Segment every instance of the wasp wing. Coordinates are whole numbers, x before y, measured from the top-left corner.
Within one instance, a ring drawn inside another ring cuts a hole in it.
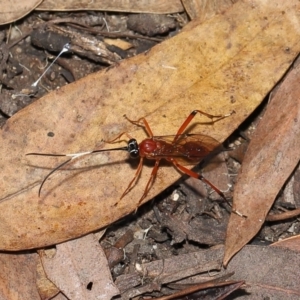
[[[174,141],[175,135],[161,136],[154,136],[155,141],[160,142],[163,146],[159,152],[154,156],[157,158],[164,158],[168,160],[168,158],[173,158],[182,164],[196,164],[200,162],[205,159],[209,159],[213,156],[225,149],[218,141],[211,137],[206,135],[200,134],[182,134]]]

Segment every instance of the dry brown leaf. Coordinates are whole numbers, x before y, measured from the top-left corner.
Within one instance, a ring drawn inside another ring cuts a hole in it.
[[[47,257],[47,251],[41,255],[42,263],[48,278],[70,299],[74,300],[79,299],[99,299],[100,294],[103,300],[109,300],[114,296],[119,294],[118,288],[114,285],[108,265],[106,257],[98,241],[93,234],[91,234],[84,237],[60,244],[56,246],[55,256]]]
[[[136,164],[129,164],[127,152],[103,153],[73,163],[65,170],[58,171],[45,183],[40,199],[37,194],[42,179],[61,159],[50,157],[24,157],[27,152],[73,153],[112,145],[104,145],[100,140],[113,138],[121,132],[127,131],[139,141],[146,137],[144,130],[132,125],[121,116],[125,114],[132,119],[146,117],[155,135],[175,134],[177,129],[192,110],[199,109],[213,114],[235,112],[231,117],[211,125],[204,126],[198,123],[208,121],[204,117],[196,116],[191,131],[210,135],[221,142],[252,112],[285,71],[300,49],[300,38],[298,13],[300,4],[296,0],[285,3],[270,1],[258,1],[239,2],[224,14],[211,19],[200,26],[195,22],[179,35],[155,47],[147,53],[124,61],[108,70],[94,74],[51,93],[13,116],[1,130],[0,166],[3,174],[1,185],[0,248],[13,250],[38,247],[56,243],[79,236],[105,226],[135,210],[143,193],[151,171],[151,164],[145,166],[137,184],[118,206],[114,206],[133,177],[136,169]],[[180,174],[172,167],[164,166],[159,169],[155,183],[144,202],[149,200],[179,178]]]
[[[224,260],[225,266],[231,257],[256,235],[262,226],[276,196],[291,173],[299,162],[300,134],[299,119],[300,121],[300,100],[299,102],[300,88],[298,83],[300,80],[300,67],[296,66],[287,76],[268,105],[265,115],[259,124],[247,150],[237,182],[235,187],[233,205],[236,210],[248,218],[243,218],[235,214],[231,215],[227,229],[226,248]]]
[[[236,280],[246,280],[245,292],[245,296],[238,299],[299,299],[300,295],[299,278],[300,274],[299,265],[299,253],[288,249],[266,246],[268,247],[258,246],[245,246],[228,264],[227,272],[234,272],[234,275],[229,279]]]
[[[291,237],[275,242],[270,246],[278,247],[287,248],[291,250],[300,252],[300,235],[295,236]]]
[[[90,10],[113,11],[119,12],[142,13],[160,13],[162,14],[183,12],[183,8],[180,0],[165,1],[157,0],[143,0],[145,1],[137,0],[95,0],[91,1],[73,0],[56,1],[50,0],[44,0],[41,4],[36,10],[42,10],[52,11],[54,10],[58,11]]]
[[[41,298],[41,300],[46,299],[53,299],[53,297],[60,293],[60,291],[47,277],[42,264],[41,260],[39,259],[37,263],[36,270],[36,285],[38,289],[39,294]]]
[[[66,297],[61,293],[60,293],[58,294],[52,298],[50,299],[53,300],[70,300]]]
[[[43,0],[30,0],[18,1],[0,0],[1,13],[0,14],[0,23],[1,25],[11,23],[23,17],[29,13],[37,7],[42,1]]]
[[[116,46],[123,50],[127,50],[133,47],[133,44],[130,43],[124,40],[120,39],[113,39],[105,38],[104,41],[106,44]]]
[[[266,216],[266,221],[271,222],[282,221],[287,220],[289,219],[298,217],[300,214],[300,208],[296,209],[295,209],[288,211],[283,212],[279,214],[270,214]]]
[[[246,245],[229,263],[227,269],[221,271],[218,275],[218,277],[226,274],[235,273],[228,279],[232,280],[245,281],[244,293],[239,294],[239,299],[262,299],[267,296],[270,299],[299,299],[300,292],[299,281],[300,272],[299,267],[299,253],[288,249],[266,246],[252,246]],[[217,270],[224,253],[224,248],[219,246],[206,250],[187,254],[179,255],[173,258],[173,264],[170,259],[166,259],[165,263],[161,260],[148,263],[142,264],[142,271],[149,271],[149,277],[162,280],[158,282],[168,282],[168,279],[174,279],[179,283],[187,284],[204,281],[212,278],[208,268],[216,268],[211,270]],[[202,271],[206,269],[201,275],[196,275],[202,267]],[[130,293],[133,294],[137,289],[133,288]],[[183,283],[177,280],[183,279]],[[126,294],[130,294],[129,290]],[[194,260],[194,265],[191,264]]]
[[[36,287],[36,266],[38,262],[39,258],[36,253],[28,253],[24,254],[20,253],[16,254],[0,253],[0,267],[1,271],[0,276],[0,299],[7,299],[11,300],[18,299],[23,299],[40,300],[40,296]]]
[[[187,13],[191,19],[195,19],[196,18],[203,21],[208,19],[216,14],[224,12],[226,10],[232,6],[235,1],[231,0],[182,0],[182,3]]]

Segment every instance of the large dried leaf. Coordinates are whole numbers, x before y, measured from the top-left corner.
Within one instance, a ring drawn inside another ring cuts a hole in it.
[[[93,234],[91,234],[84,237],[63,243],[56,246],[55,254],[48,257],[47,250],[45,252],[41,252],[42,263],[48,278],[70,299],[104,299],[110,299],[114,296],[120,294],[117,288],[113,283],[107,260],[103,250],[98,241]]]
[[[26,299],[39,300],[41,299],[36,286],[36,265],[38,264],[39,258],[36,253],[17,254],[0,253],[0,266],[1,270],[0,281],[0,300],[11,299]]]
[[[228,279],[233,280],[245,281],[244,292],[239,293],[238,299],[263,299],[267,297],[270,299],[299,299],[300,292],[299,281],[300,272],[299,267],[299,253],[291,250],[277,247],[253,246],[246,245],[229,263],[227,269],[221,271],[220,276],[226,274],[235,273]],[[224,252],[222,247],[218,246],[207,250],[179,255],[174,257],[142,264],[141,267],[143,272],[149,271],[149,277],[154,279],[159,277],[162,281],[166,283],[174,279],[180,284],[179,280],[185,278],[190,278],[190,282],[202,282],[209,277],[209,270],[218,270],[221,266],[221,262]],[[208,270],[206,274],[203,269]],[[202,276],[198,275],[200,273],[204,274]],[[191,275],[196,277],[191,279]]]
[[[138,183],[125,198],[120,201],[118,207],[114,206],[134,175],[137,164],[129,164],[127,153],[105,153],[91,156],[69,166],[70,170],[58,171],[47,181],[39,199],[38,189],[42,179],[57,164],[59,159],[44,157],[24,157],[27,152],[78,152],[105,146],[101,141],[113,138],[121,132],[127,131],[139,141],[146,137],[144,130],[132,125],[121,116],[125,114],[132,119],[146,117],[155,135],[174,134],[187,115],[194,109],[200,109],[213,114],[228,113],[235,109],[236,114],[213,125],[203,126],[197,122],[207,120],[197,115],[191,131],[208,134],[221,142],[250,114],[285,71],[300,49],[299,15],[300,4],[295,0],[286,3],[267,1],[238,2],[226,13],[211,19],[200,26],[195,22],[179,35],[155,47],[149,52],[124,61],[106,71],[93,74],[48,95],[21,111],[10,119],[1,131],[0,165],[3,176],[1,184],[0,248],[13,250],[45,246],[76,237],[104,226],[136,210],[138,202],[143,193],[151,171],[151,164],[146,164]],[[144,203],[179,178],[180,174],[173,168],[165,165],[160,168],[154,185]]]
[[[298,83],[300,79],[300,67],[298,66],[289,73],[271,101],[263,118],[259,124],[247,150],[234,192],[234,208],[239,212],[248,218],[243,218],[235,214],[231,215],[227,230],[226,249],[224,263],[227,264],[229,259],[257,234],[264,222],[266,216],[274,201],[276,196],[291,173],[298,163],[300,156],[299,152],[300,144],[300,129],[299,125],[300,115],[300,103],[299,98],[300,92],[300,88]]]
[[[60,293],[60,290],[55,286],[53,282],[48,279],[43,266],[41,260],[39,259],[36,266],[36,286],[38,289],[39,294],[41,299],[51,299]],[[44,250],[39,250],[40,253]]]
[[[229,279],[238,280],[245,280],[246,284],[245,288],[245,293],[243,297],[239,297],[239,299],[299,299],[300,295],[299,278],[300,274],[299,265],[299,253],[291,250],[277,247],[249,246],[247,245],[232,259],[228,265],[227,271],[236,273]]]
[[[13,22],[21,18],[32,11],[33,10],[43,1],[41,0],[30,0],[18,1],[0,0],[1,13],[0,14],[0,23],[1,25]]]
[[[53,10],[60,11],[65,10],[69,11],[76,10],[93,10],[110,11],[125,12],[148,13],[160,13],[162,14],[182,12],[184,10],[180,0],[167,1],[155,0],[148,1],[134,0],[123,1],[117,0],[109,0],[105,1],[101,0],[88,1],[77,1],[71,0],[57,1],[45,0],[47,1],[38,0],[34,0],[14,1],[14,2],[7,0],[1,0],[0,5],[1,9],[0,20],[1,25],[13,22],[23,17],[35,9],[40,10],[52,11]]]
[[[280,240],[272,244],[272,246],[277,247],[288,248],[288,249],[300,252],[300,235],[296,235],[282,240]]]
[[[97,10],[108,11],[144,13],[175,13],[182,12],[183,8],[180,0],[165,1],[157,0],[148,0],[144,1],[140,0],[95,0],[91,1],[87,0],[86,1],[78,0],[66,0],[60,1],[46,0],[41,3],[41,5],[36,9],[41,10],[45,10],[49,11],[54,10],[66,10],[70,11],[75,10]]]
[[[231,0],[182,0],[182,3],[187,13],[191,19],[205,20],[208,19],[213,16],[217,13],[221,13],[228,9],[231,5],[232,6],[235,1]]]

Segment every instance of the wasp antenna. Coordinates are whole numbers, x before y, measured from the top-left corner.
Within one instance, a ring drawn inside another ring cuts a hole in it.
[[[74,158],[71,158],[66,161],[60,164],[52,170],[51,169],[51,173],[50,171],[43,180],[40,186],[38,194],[40,198],[41,191],[44,184],[49,177],[56,171],[71,161]]]
[[[61,154],[45,153],[28,153],[24,154],[27,156],[31,155],[42,156],[58,156],[56,157],[68,156],[65,154]]]
[[[71,157],[71,159],[74,159],[85,155],[102,152],[115,151],[120,150],[124,151],[128,151],[128,146],[124,146],[126,147],[113,148],[109,149],[102,149],[89,151],[85,152],[71,153],[64,154],[46,153],[34,153],[36,152],[31,153],[27,153],[24,155],[29,156],[34,156],[32,155],[39,156],[43,156],[58,157],[62,157],[66,156],[67,157]]]
[[[118,150],[123,151],[128,151],[128,146],[123,146],[125,147],[120,147],[116,148],[106,149],[94,150],[90,152],[90,154],[102,152],[115,151],[120,151]]]
[[[65,156],[70,157],[72,158],[70,159],[75,159],[79,157],[87,155],[92,153],[95,151],[88,151],[86,152],[82,152],[70,154],[65,154]]]
[[[128,146],[124,147],[115,148],[107,149],[102,149],[84,152],[75,153],[69,154],[63,154],[43,153],[34,153],[36,152],[31,153],[27,153],[26,156],[32,155],[41,156],[60,157],[70,157],[69,159],[59,165],[49,172],[43,180],[40,186],[38,194],[40,198],[40,196],[42,189],[43,186],[48,178],[55,172],[71,161],[77,158],[90,154],[102,152],[113,151],[121,150],[124,151],[128,151]]]

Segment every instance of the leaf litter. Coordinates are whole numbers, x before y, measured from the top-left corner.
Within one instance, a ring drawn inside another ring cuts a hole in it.
[[[70,135],[70,136],[64,139],[64,141],[58,141],[56,138],[55,143],[56,141],[58,147],[57,150],[54,146],[54,145],[51,145],[53,141],[46,141],[46,144],[45,142],[45,138],[39,138],[41,139],[36,141],[40,142],[41,140],[41,144],[39,143],[40,146],[39,147],[40,150],[45,152],[46,148],[47,150],[47,152],[52,151],[51,149],[55,150],[57,152],[61,150],[61,152],[66,152],[66,148],[67,150],[71,149],[69,150],[75,149],[73,150],[77,151],[79,147],[79,149],[86,149],[87,146],[90,150],[91,149],[97,144],[96,140],[100,137],[100,138],[104,136],[112,136],[116,134],[115,131],[119,131],[119,132],[128,125],[124,124],[124,122],[121,122],[123,124],[118,125],[118,122],[120,122],[120,119],[115,113],[115,111],[113,115],[109,114],[105,114],[103,119],[105,119],[105,121],[103,121],[98,124],[97,123],[96,119],[91,118],[91,124],[86,125],[86,123],[84,122],[87,117],[88,116],[84,115],[82,116],[79,112],[83,111],[82,110],[82,108],[86,108],[83,104],[83,107],[77,106],[77,102],[75,100],[75,106],[74,106],[76,111],[74,115],[77,121],[85,123],[82,127],[86,126],[88,127],[86,131],[81,128],[78,124],[75,127],[73,124],[73,127],[71,126],[70,132],[80,132],[80,135],[90,131],[92,127],[92,125],[94,126],[98,126],[102,124],[103,124],[104,129],[103,130],[104,134],[102,135],[97,136],[98,133],[97,130],[94,130],[90,136],[85,140],[78,140],[78,148],[75,148],[77,147],[73,145],[72,139],[74,139],[74,136]],[[245,107],[248,108],[244,110],[240,109],[240,113],[242,114],[242,118],[241,119],[241,115],[230,121],[231,122],[230,126],[225,122],[226,126],[228,126],[230,127],[225,127],[225,129],[223,129],[224,124],[215,124],[212,129],[209,125],[206,129],[204,126],[203,131],[204,132],[208,132],[206,133],[213,136],[217,139],[221,141],[230,133],[227,132],[233,131],[234,128],[238,126],[237,125],[247,115],[252,111],[254,107],[258,105],[259,102],[263,97],[266,93],[268,89],[269,90],[274,82],[277,81],[280,76],[280,74],[282,74],[288,65],[289,63],[295,55],[296,51],[297,52],[296,48],[284,48],[287,50],[292,50],[292,53],[284,53],[283,57],[281,57],[282,60],[284,56],[286,58],[289,56],[285,56],[285,54],[289,54],[290,55],[289,58],[287,60],[283,59],[284,63],[281,62],[280,64],[281,68],[280,67],[281,72],[275,74],[278,76],[276,80],[274,77],[270,78],[268,78],[269,82],[268,80],[269,85],[267,84],[262,87],[263,88],[254,87],[251,82],[250,87],[251,85],[252,90],[253,91],[258,92],[260,93],[256,94],[254,98],[250,98],[253,102],[256,98],[258,102],[254,104],[254,102],[250,105],[250,109],[249,107]],[[174,133],[174,128],[178,128],[178,126],[184,117],[181,112],[179,117],[174,111],[174,109],[170,108],[170,107],[172,103],[169,105],[167,100],[166,102],[166,106],[161,106],[164,108],[162,109],[161,107],[157,108],[152,108],[148,109],[143,107],[144,111],[145,112],[139,112],[139,114],[135,113],[137,118],[141,116],[142,115],[146,115],[149,123],[152,123],[152,121],[150,122],[149,120],[153,120],[154,128],[156,129],[157,127],[157,131],[161,130],[162,133],[160,134],[165,134],[165,132],[167,129],[169,130],[168,133]],[[45,116],[45,114],[49,113],[49,107],[51,107],[51,110],[56,113],[60,111],[59,115],[61,116],[63,115],[67,120],[69,117],[69,116],[64,114],[65,112],[65,110],[61,110],[61,108],[67,103],[65,103],[57,108],[59,110],[56,110],[56,108],[54,105],[46,107],[48,108],[43,110],[43,105],[39,104],[41,105],[39,106],[36,104],[36,106],[32,106],[32,108],[27,110],[27,114],[23,112],[19,112],[21,116],[23,113],[23,117],[26,118],[30,113],[34,115],[34,111],[38,109],[33,107],[39,107],[38,111],[39,111],[39,114],[41,110],[42,114],[41,115],[45,117],[45,124],[42,123],[44,122],[38,121],[39,124],[37,125],[43,125],[40,127],[44,129],[41,130],[44,130],[44,133],[49,133],[49,131],[47,131],[47,127],[52,129],[54,128],[56,129],[50,132],[54,132],[56,135],[58,129],[55,127],[53,127],[53,124],[55,124],[55,126],[63,126],[63,122],[62,124],[58,118],[57,118],[51,121],[47,121],[47,119]],[[91,86],[93,89],[93,85],[97,83],[95,82],[99,79],[101,83],[101,76],[100,77],[96,76],[94,77],[92,76],[88,78],[91,80],[84,80],[80,81],[80,85],[73,84],[72,89],[73,87],[76,91],[72,94],[71,88],[69,89],[64,90],[64,89],[61,90],[61,94],[57,92],[52,94],[51,93],[51,97],[60,101],[65,101],[61,98],[65,97],[69,97],[67,96],[70,92],[71,93],[70,98],[73,97],[74,99],[72,100],[76,99],[76,92],[78,92],[79,90],[79,97],[82,101],[81,93],[82,95],[82,92],[80,93],[80,87],[83,88],[83,86],[88,88],[88,90]],[[43,218],[47,218],[47,220],[51,220],[51,230],[49,231],[44,231],[45,233],[43,234],[50,234],[51,237],[48,239],[52,241],[49,243],[55,243],[58,241],[55,241],[55,236],[56,236],[54,232],[57,228],[59,231],[59,226],[63,226],[66,224],[60,224],[59,220],[58,222],[59,218],[63,218],[61,214],[58,219],[57,217],[56,219],[54,215],[55,214],[51,215],[51,210],[49,211],[45,210],[47,211],[42,215]],[[196,92],[199,87],[198,85],[197,90],[190,86],[190,90],[185,87],[188,86],[187,83],[183,82],[184,83],[180,93],[179,93],[181,97],[183,94],[183,90],[184,92],[189,91],[183,97],[183,99],[188,100],[190,100],[194,97],[196,96],[197,98],[198,93],[205,98],[205,93],[202,93],[201,95],[201,88],[200,91]],[[157,115],[156,113],[157,111],[163,115],[161,112],[168,112],[168,114],[164,113],[164,118],[170,118],[170,115],[174,116],[174,119],[172,119],[170,128],[165,128],[160,129],[161,126],[168,125],[169,122],[163,123],[165,122],[160,123],[159,120],[161,119],[160,114]],[[56,201],[53,201],[53,197],[51,200],[51,197],[47,199],[49,200],[42,199],[38,199],[35,194],[35,198],[34,199],[40,204],[38,205],[43,205],[48,201],[53,203],[54,205],[53,207],[52,205],[53,213],[54,213],[55,209],[59,211],[60,206],[59,205],[58,206]],[[13,199],[13,197],[9,197],[8,201],[4,201],[7,202],[8,202],[12,200],[13,203],[10,205],[13,205],[15,209],[15,211],[22,211],[23,208],[24,210],[24,206],[18,206],[18,201],[23,201],[24,197],[22,197],[18,199]],[[14,134],[16,133],[16,129],[10,125],[18,126],[17,125],[11,124],[10,123],[18,123],[18,118],[20,117],[15,117],[15,119],[11,119],[8,123],[7,128],[6,126],[6,131],[9,131],[9,134]],[[76,229],[71,228],[70,227],[66,227],[67,230],[70,237],[72,236],[72,237],[83,234],[83,233],[82,229],[86,230],[86,228],[82,227],[81,228],[81,232],[80,234],[78,232],[78,230],[76,234]],[[30,214],[25,208],[24,213],[30,218],[31,218],[32,223],[36,223],[31,226],[33,227],[41,225],[37,223],[36,222],[34,219],[34,215]],[[115,126],[108,126],[108,128],[105,128],[106,121],[107,121],[115,119],[115,121],[114,125],[117,124],[118,126],[117,130],[113,127]],[[73,182],[74,178],[75,177],[71,177],[71,179],[68,179],[70,176],[68,173],[66,176],[62,176],[67,179],[62,182],[64,184],[68,183],[68,180],[73,181],[69,183],[69,184],[73,186],[73,183],[76,185],[79,183]],[[187,112],[188,114],[191,110],[195,109],[194,104],[193,105],[191,100],[189,104],[189,101],[187,101],[186,113]],[[21,235],[20,234],[20,232],[16,231],[19,236],[22,236],[22,238],[29,239],[32,237],[28,236],[27,238],[28,232],[29,232],[33,229],[29,227],[27,233],[21,233]],[[237,95],[235,93],[231,91],[233,95],[231,98],[232,101],[235,101],[240,99],[240,94],[238,92]],[[36,206],[32,206],[32,202],[30,200],[30,196],[28,199],[26,194],[26,204],[33,209],[36,209]],[[66,214],[66,217],[68,217],[74,213],[74,214],[79,214],[78,215],[79,219],[82,218],[82,214],[75,210],[73,211],[72,211],[68,214]],[[25,248],[28,247],[37,247],[35,246],[28,246],[28,242],[25,242],[25,246],[24,244],[21,244],[19,249]],[[88,216],[93,218],[93,213],[92,215],[91,210],[85,210],[84,212],[88,214]],[[80,219],[77,223],[76,221],[73,223],[73,227],[77,227],[77,225],[82,225],[81,221]],[[221,100],[222,113],[223,111],[224,113],[224,108],[226,113],[226,108],[228,104],[224,105]],[[124,65],[120,64],[123,68],[123,69],[118,66],[118,71],[123,70],[123,71],[126,70],[126,64]],[[91,106],[93,102],[89,97],[91,97],[87,94],[84,100],[85,102],[87,98],[88,99],[90,103]],[[274,71],[271,71],[272,67],[271,69],[268,68],[270,67],[263,66],[264,68],[270,70],[270,73],[273,77]],[[62,197],[58,195],[56,189],[58,187],[55,187],[52,192],[55,193],[53,192],[57,193],[54,195],[57,196],[57,194],[60,199]],[[72,203],[71,201],[67,203],[68,207],[68,208],[72,210]],[[51,163],[49,160],[49,165],[46,165],[47,168],[51,168],[52,165],[53,167],[53,160]],[[166,176],[167,174],[169,177],[170,169],[169,169],[165,172],[167,173],[161,173]],[[214,93],[207,95],[213,98],[217,96]],[[38,182],[37,180],[36,182],[34,182],[35,187],[35,191],[37,190]],[[35,214],[36,215],[41,215],[41,211],[39,210],[37,210]],[[39,243],[40,243],[38,236],[37,237],[37,241],[34,241],[34,244]],[[177,103],[175,102],[178,101],[178,95],[176,99],[176,97],[174,97],[174,101],[173,103]],[[19,133],[17,134],[16,135],[16,139],[15,144],[17,144],[18,137]],[[31,138],[29,134],[29,141],[25,141],[28,142],[29,142],[33,140],[33,138],[32,136]],[[96,94],[96,89],[95,87],[92,94],[91,92],[91,95]],[[144,100],[148,98],[147,94],[146,92],[146,97],[142,99],[144,103],[146,101]],[[60,205],[64,205],[66,204],[65,200],[62,202],[60,202]],[[50,97],[49,95],[48,99],[47,97],[42,100],[47,102],[47,101]],[[238,66],[238,64],[235,64],[233,61],[232,67]],[[175,179],[178,175],[174,175],[174,179],[171,180],[169,182],[174,181]],[[159,187],[154,193],[153,195],[158,192],[161,187]],[[223,49],[221,46],[220,53],[224,52],[224,47]],[[89,146],[88,141],[92,138],[93,141],[92,141]],[[136,99],[139,97],[135,98],[137,97],[134,98],[137,103],[137,106],[139,106],[139,103]],[[40,162],[34,162],[36,163],[36,167],[40,166],[39,163]],[[166,186],[169,184],[167,181],[162,185]],[[192,29],[195,25],[190,24],[190,29]],[[180,111],[182,107],[179,102],[179,110],[177,111]],[[163,179],[168,178],[162,176],[158,181]],[[209,111],[207,112],[212,112],[211,109],[212,109],[209,105]],[[63,134],[59,132],[59,137],[63,136]],[[113,169],[111,170],[115,172],[117,171],[117,168]],[[121,107],[120,111],[124,110],[124,104],[123,107]],[[88,222],[88,220],[86,217],[83,221]],[[134,136],[138,136],[139,133],[141,137],[142,135],[142,134],[137,132],[137,135]],[[14,169],[14,165],[12,169],[19,171],[21,169]],[[58,182],[63,178],[60,178],[62,177],[58,178],[57,182]],[[75,190],[74,189],[73,194],[75,193],[76,195],[77,190]],[[151,55],[150,54],[150,60],[154,58]],[[164,65],[164,67],[166,66],[170,67],[168,66],[174,67],[171,65]],[[240,104],[239,108],[241,108],[241,104],[243,104],[238,102],[237,104]],[[74,202],[76,203],[76,199],[75,197],[71,200],[75,200]],[[239,75],[239,76],[243,73],[238,74],[237,72],[235,76]],[[128,101],[128,95],[126,98],[125,96],[125,100]],[[171,99],[171,97],[167,97],[164,99]],[[279,46],[279,49],[282,49],[283,46]],[[252,59],[253,62],[253,58],[251,55],[251,51],[250,53],[250,56]],[[255,79],[259,79],[254,75],[253,76]],[[177,89],[174,93],[175,96],[177,91],[178,93],[178,91]],[[99,164],[99,160],[98,162],[94,162],[96,165],[97,164]],[[44,172],[42,173],[46,173],[49,169],[48,170],[44,170]],[[42,176],[41,171],[39,177],[41,178]],[[158,98],[154,96],[155,100],[158,100]],[[7,225],[9,226],[6,228],[11,228],[11,225]],[[240,10],[247,11],[247,9],[242,9]],[[101,91],[101,84],[100,83],[99,87]],[[92,84],[88,81],[93,81],[93,84]],[[94,197],[92,193],[92,196],[88,196],[92,198]],[[210,87],[211,88],[209,84],[208,86],[208,91]],[[23,152],[28,150],[24,149],[23,148]],[[83,203],[81,203],[82,206],[86,205]],[[3,208],[6,209],[6,207],[4,204]],[[275,62],[275,67],[276,65],[278,69],[278,66]],[[100,93],[100,97],[104,95]],[[68,128],[67,124],[66,126],[65,124],[65,128]],[[38,129],[34,129],[35,127],[33,127],[33,131]],[[26,145],[26,143],[24,144],[23,142],[22,146]],[[234,77],[237,78],[241,79],[241,77]],[[242,87],[243,86],[240,82],[239,80],[239,85],[240,83]],[[250,91],[251,89],[249,89],[249,94],[246,94],[249,95],[250,93]],[[6,224],[10,224],[9,222],[4,223]],[[117,75],[113,74],[115,78]],[[162,87],[162,92],[164,92],[164,90]],[[72,99],[68,99],[68,100],[71,104],[70,100]],[[108,102],[105,102],[105,104],[106,106]],[[196,105],[202,104],[200,102]],[[14,156],[14,158],[18,160],[16,157],[16,156]],[[92,164],[93,162],[93,161],[89,160]],[[60,183],[59,185],[59,189],[61,187]],[[105,197],[107,195],[104,195],[101,197]],[[101,219],[103,215],[100,215],[100,217]],[[268,7],[269,10],[272,7]],[[218,77],[217,75],[217,79],[221,79]],[[224,80],[219,81],[222,83],[223,81]],[[247,103],[243,103],[244,106]],[[201,105],[201,109],[203,109],[202,105]],[[128,116],[130,114],[126,112]],[[101,186],[99,186],[99,189],[101,189]],[[121,80],[119,80],[118,84],[121,81]],[[270,13],[270,12],[268,9],[268,13]],[[237,96],[238,95],[239,97],[233,97],[236,96]],[[209,98],[206,98],[206,102],[207,100]],[[111,104],[115,103],[113,102],[113,100]],[[27,223],[26,221],[26,227],[27,225],[28,221]],[[214,71],[211,73],[214,74]],[[48,100],[49,103],[51,101],[49,100]],[[169,100],[170,103],[172,101],[170,100]],[[50,127],[49,124],[52,124]],[[201,129],[202,132],[202,127],[200,127]],[[275,40],[277,39],[273,39],[273,41]],[[273,63],[274,65],[274,61],[272,61]],[[264,76],[264,80],[266,79]],[[203,85],[207,88],[207,86]],[[131,107],[135,107],[134,105]],[[20,178],[20,174],[18,174],[19,176]],[[34,174],[35,176],[38,174]],[[97,212],[99,213],[99,209]],[[103,226],[101,225],[99,226],[101,227]],[[257,51],[260,53],[262,52]],[[139,61],[142,62],[143,60]],[[218,107],[216,106],[217,107],[213,109],[215,109]],[[73,129],[76,128],[77,130]],[[70,195],[65,194],[68,196]],[[264,29],[266,28],[264,27],[263,27]],[[270,53],[270,51],[267,52]],[[263,57],[265,56],[263,55],[262,55]],[[132,61],[130,62],[135,62],[133,61]],[[263,69],[262,67],[261,71]],[[109,73],[111,71],[110,69]],[[120,79],[121,79],[121,77],[119,77]],[[108,97],[108,95],[105,96]],[[90,114],[92,114],[91,111]],[[154,111],[155,113],[155,114],[153,113]],[[61,149],[58,148],[61,147]],[[20,157],[21,156],[17,156],[18,157]],[[105,158],[103,159],[108,159],[106,158]],[[116,159],[114,158],[113,158],[111,159]],[[85,167],[85,165],[82,166]],[[98,184],[100,183],[98,182],[97,182]],[[93,185],[96,186],[96,185],[97,184]],[[3,201],[2,205],[4,203]],[[131,206],[134,207],[134,205]],[[99,225],[99,224],[97,225],[98,227]],[[180,67],[179,70],[180,72]],[[234,67],[233,70],[234,72]],[[109,90],[108,93],[109,95]],[[64,191],[63,189],[62,192]],[[82,83],[82,87],[81,85]],[[77,115],[76,113],[77,111]],[[149,119],[148,117],[149,115]],[[237,119],[238,117],[238,121]],[[225,134],[224,132],[225,130]]]
[[[244,159],[234,192],[234,208],[238,211],[247,216],[247,218],[241,218],[236,215],[232,214],[228,225],[226,241],[226,251],[224,260],[225,266],[233,254],[239,250],[256,235],[262,226],[269,211],[279,191],[299,162],[300,133],[298,123],[300,116],[300,103],[298,99],[300,91],[297,87],[300,69],[298,65],[291,70],[276,91],[268,104],[267,109],[253,136]]]
[[[290,18],[279,23],[273,18],[267,24],[263,12],[259,13],[260,6],[256,6],[257,10],[249,10],[248,16],[236,16],[235,11],[248,10],[246,3],[235,4],[235,9],[185,31],[153,48],[150,52],[123,61],[108,70],[96,73],[51,93],[13,116],[2,128],[1,168],[6,175],[1,184],[2,211],[0,229],[2,236],[0,248],[14,250],[40,247],[76,237],[105,226],[136,210],[136,206],[150,175],[151,168],[145,166],[138,183],[130,193],[120,201],[118,208],[114,209],[115,203],[129,183],[123,178],[133,178],[135,171],[126,161],[128,154],[112,153],[91,156],[87,160],[75,162],[64,171],[58,172],[47,182],[40,199],[37,192],[41,180],[59,161],[52,158],[36,158],[28,160],[24,155],[31,152],[75,153],[104,146],[102,139],[109,140],[126,130],[139,141],[145,138],[144,132],[121,117],[125,114],[133,120],[145,116],[155,135],[174,134],[187,115],[197,107],[210,112],[226,112],[237,111],[235,115],[209,126],[195,126],[192,131],[207,134],[222,142],[260,102],[275,82],[275,72],[278,80],[297,52],[297,36],[290,33]],[[179,178],[179,173],[171,167],[161,167],[146,202]],[[224,28],[229,29],[233,21],[240,25],[228,35]],[[216,32],[207,41],[196,37],[207,35],[207,30]],[[268,39],[274,45],[271,49],[264,47]],[[249,18],[247,28],[239,19]],[[286,29],[284,40],[277,32]],[[282,51],[289,41],[289,51]],[[195,122],[206,122],[200,116]],[[180,52],[182,42],[187,46]],[[266,69],[272,76],[266,76]],[[235,85],[238,77],[240,85]],[[172,49],[177,49],[172,56]],[[55,136],[48,136],[49,131]],[[188,57],[187,52],[194,53]]]

